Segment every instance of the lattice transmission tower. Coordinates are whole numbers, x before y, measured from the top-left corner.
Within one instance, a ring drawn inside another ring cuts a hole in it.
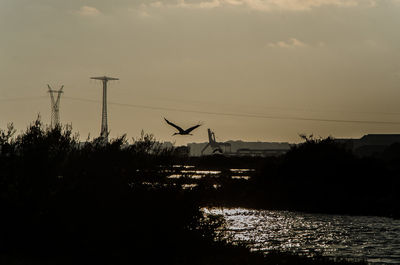
[[[55,128],[55,127],[60,125],[60,116],[59,112],[60,106],[60,100],[62,92],[64,86],[63,86],[58,90],[53,90],[50,85],[46,85],[48,86],[48,91],[50,95],[51,101],[51,128]],[[54,94],[57,94],[57,97],[54,96]]]
[[[116,78],[104,76],[102,77],[91,77],[91,79],[101,80],[103,84],[103,91],[102,108],[102,112],[101,131],[100,135],[106,143],[108,141],[108,137],[109,131],[108,132],[107,114],[107,85],[108,81],[116,80],[120,80],[117,78]]]

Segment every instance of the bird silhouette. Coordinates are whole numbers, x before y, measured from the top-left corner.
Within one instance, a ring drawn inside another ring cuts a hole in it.
[[[191,134],[189,133],[200,126],[202,125],[200,124],[196,125],[189,128],[185,130],[173,123],[169,121],[165,118],[164,118],[167,123],[168,124],[177,129],[179,131],[173,134],[174,135],[193,135]]]

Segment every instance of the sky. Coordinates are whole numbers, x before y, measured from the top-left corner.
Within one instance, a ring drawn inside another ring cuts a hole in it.
[[[168,0],[164,1],[140,0],[0,0],[0,128],[5,128],[8,122],[13,122],[18,131],[24,130],[39,114],[44,123],[50,123],[50,98],[47,92],[47,83],[55,90],[64,85],[60,106],[60,118],[63,124],[70,124],[82,139],[97,137],[100,133],[102,84],[89,77],[105,75],[121,79],[108,84],[108,122],[111,138],[126,133],[129,139],[139,137],[141,130],[154,134],[158,140],[174,142],[178,145],[207,140],[207,128],[212,128],[219,141],[235,140],[254,141],[300,142],[299,134],[311,134],[322,137],[332,136],[340,138],[357,137],[370,133],[400,133],[400,0]],[[163,121],[163,116],[183,127],[202,124],[191,136],[172,136],[175,130]]]

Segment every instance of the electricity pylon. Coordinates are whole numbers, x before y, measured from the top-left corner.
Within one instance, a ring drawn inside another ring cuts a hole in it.
[[[102,114],[101,131],[100,135],[106,143],[107,141],[108,143],[108,132],[107,113],[107,82],[111,80],[118,80],[120,79],[116,78],[104,76],[102,77],[91,77],[91,79],[101,80],[103,84],[103,91],[102,110]]]
[[[60,103],[61,94],[63,93],[63,86],[58,90],[54,90],[49,86],[51,85],[47,85],[49,90],[48,91],[50,95],[51,101],[51,128],[54,128],[60,125],[60,117],[59,113]],[[57,96],[55,100],[54,94],[57,94]]]

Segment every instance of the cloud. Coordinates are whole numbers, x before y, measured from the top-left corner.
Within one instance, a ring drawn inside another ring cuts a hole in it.
[[[359,5],[362,0],[242,0],[246,5],[253,9],[264,11],[277,10],[300,11],[305,11],[310,10],[314,8],[325,6],[350,7]]]
[[[368,5],[370,7],[376,7],[377,5],[377,4],[376,0],[369,0]]]
[[[154,7],[158,7],[156,8],[161,7],[163,6],[163,3],[160,1],[158,1],[150,3],[150,6]]]
[[[174,3],[165,4],[160,1],[153,2],[148,6],[155,7],[172,7],[179,8],[202,9],[209,9],[221,7],[235,7],[240,6],[259,11],[272,11],[276,10],[289,11],[305,11],[324,6],[348,7],[352,7],[360,5],[373,6],[375,5],[375,0],[202,0],[196,1],[182,0],[178,0]]]
[[[275,43],[269,43],[268,46],[270,47],[287,48],[287,49],[300,48],[308,46],[306,43],[302,42],[295,38],[292,38],[286,41],[279,41]]]
[[[142,9],[140,10],[135,10],[136,13],[139,18],[150,18],[151,16],[148,12]]]
[[[213,8],[220,7],[222,4],[221,0],[217,0],[205,1],[194,3],[188,3],[184,0],[179,0],[179,1],[176,6],[176,7],[185,8],[191,8],[208,9]]]
[[[82,16],[91,16],[91,17],[100,15],[101,13],[97,8],[89,6],[83,6],[77,11],[77,15],[78,14]]]

